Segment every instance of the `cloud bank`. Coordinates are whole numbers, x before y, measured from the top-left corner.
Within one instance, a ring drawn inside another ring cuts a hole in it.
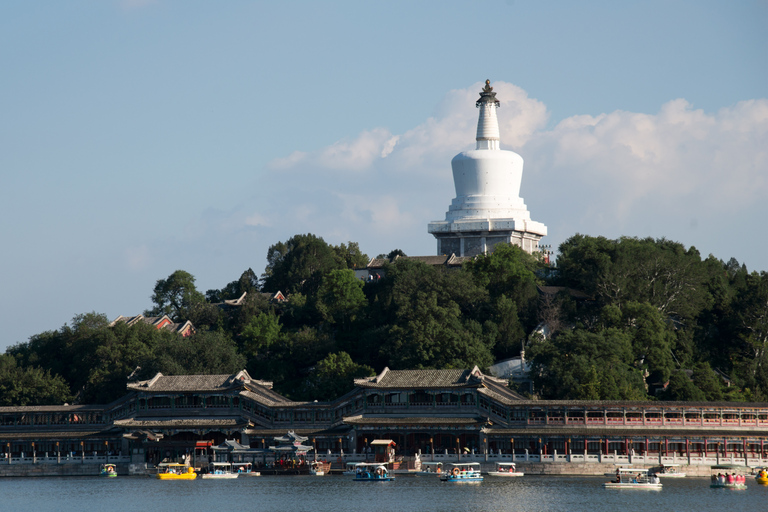
[[[667,237],[721,258],[752,259],[752,265],[767,269],[764,220],[768,217],[763,197],[768,196],[768,99],[753,99],[707,114],[682,99],[672,99],[652,114],[620,111],[569,117],[549,128],[547,106],[511,83],[493,83],[502,105],[498,112],[503,148],[515,151],[526,159],[521,192],[534,219],[548,224],[550,236],[542,242],[555,246],[577,232],[608,236]],[[467,88],[448,92],[436,108],[433,117],[399,135],[379,126],[313,152],[298,151],[270,162],[263,176],[258,206],[243,214],[243,224],[255,229],[269,228],[270,244],[298,233],[314,232],[332,243],[357,240],[370,256],[398,247],[410,254],[433,254],[437,245],[427,231],[427,222],[442,219],[454,195],[450,161],[456,153],[473,148],[478,113],[473,105],[483,84],[477,83]],[[747,252],[763,248],[760,255]]]

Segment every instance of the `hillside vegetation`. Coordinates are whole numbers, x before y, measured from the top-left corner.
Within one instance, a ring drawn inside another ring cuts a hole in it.
[[[179,323],[190,319],[198,331],[189,338],[145,324],[111,326],[105,315],[93,312],[78,316],[58,330],[40,333],[0,354],[0,405],[56,404],[66,402],[107,403],[124,395],[127,377],[146,379],[155,374],[233,373],[245,367],[253,377],[273,381],[276,390],[295,400],[331,400],[353,389],[353,379],[390,369],[487,367],[497,361],[520,355],[522,348],[531,364],[535,398],[552,399],[763,401],[768,397],[768,273],[749,271],[732,258],[727,263],[712,256],[702,259],[696,249],[666,240],[623,238],[616,240],[575,235],[560,246],[556,269],[512,246],[499,246],[492,255],[480,256],[454,271],[399,257],[385,267],[383,278],[369,282],[356,278],[353,268],[365,268],[369,258],[352,242],[335,247],[308,233],[271,246],[267,255],[268,266],[259,278],[250,268],[219,290],[197,291],[194,276],[180,269],[156,284],[147,316],[167,315]],[[289,299],[281,303],[268,300],[268,293],[280,291]],[[237,299],[245,292],[246,298],[240,306],[223,305],[224,300]]]

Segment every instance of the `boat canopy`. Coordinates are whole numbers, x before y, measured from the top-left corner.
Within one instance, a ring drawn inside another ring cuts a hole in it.
[[[370,445],[375,446],[380,445],[387,446],[391,446],[389,445],[395,446],[396,444],[393,440],[387,439],[377,439],[372,441],[371,440]]]

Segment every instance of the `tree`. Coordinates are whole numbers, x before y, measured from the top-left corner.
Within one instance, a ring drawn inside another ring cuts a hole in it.
[[[580,329],[564,331],[551,339],[532,343],[526,351],[527,357],[531,363],[531,373],[535,388],[544,399],[586,399],[617,400],[642,400],[647,398],[641,371],[632,364],[633,360],[632,340],[626,333],[611,327],[596,334]]]
[[[147,365],[151,376],[160,371],[167,375],[192,375],[233,374],[246,367],[246,358],[238,352],[236,343],[222,331],[199,331],[188,338],[178,336],[166,338],[160,341],[155,348],[152,361]]]
[[[219,291],[214,289],[206,291],[206,300],[211,303],[220,303],[226,300],[236,299],[242,296],[243,292],[249,295],[253,295],[260,290],[258,277],[253,270],[249,268],[241,274],[240,278],[236,281],[232,281]]]
[[[63,378],[39,367],[20,367],[12,355],[0,355],[0,406],[26,406],[61,405],[72,400],[72,396],[69,387]]]
[[[267,256],[268,264],[262,277],[263,281],[263,289],[270,292],[282,291],[289,294],[299,292],[312,297],[319,287],[322,276],[332,270],[346,268],[346,264],[338,255],[336,251],[321,238],[311,234],[294,236],[285,243],[280,242],[269,247]]]
[[[497,244],[492,253],[478,256],[465,264],[465,270],[473,276],[478,286],[487,290],[491,298],[497,298],[504,294],[518,306],[518,317],[529,330],[535,326],[536,320],[537,279],[534,273],[539,264],[535,259],[518,247],[508,244]]]
[[[347,352],[331,353],[317,363],[316,367],[311,371],[308,381],[310,390],[309,394],[319,399],[328,401],[338,398],[354,389],[354,379],[376,375],[374,371],[370,366],[355,364]]]
[[[342,330],[348,330],[351,322],[355,320],[358,313],[368,304],[363,289],[364,283],[356,278],[353,270],[345,269],[342,270],[332,270],[322,278],[322,283],[318,291],[316,307],[318,311],[327,322],[339,325]]]
[[[673,373],[670,378],[668,386],[664,394],[665,400],[678,401],[705,401],[705,394],[695,386],[685,371],[680,370]]]
[[[487,304],[487,293],[475,284],[469,273],[439,270],[420,262],[400,259],[386,267],[386,277],[377,284],[378,294],[374,301],[379,307],[372,324],[388,324],[387,334],[379,348],[379,354],[386,364],[395,369],[424,368],[470,368],[474,366],[487,367],[494,361],[491,352],[495,338],[482,330],[482,324],[476,320],[480,306]]]
[[[338,257],[348,269],[365,268],[370,260],[366,254],[362,253],[357,242],[350,242],[346,245],[342,243],[338,246],[331,246],[336,253]]]
[[[256,316],[252,317],[248,324],[245,326],[241,334],[244,349],[250,357],[254,357],[258,355],[264,356],[279,339],[281,334],[281,327],[279,319],[272,311],[268,312],[262,312]]]
[[[186,320],[194,306],[205,302],[205,296],[196,289],[194,276],[184,270],[177,270],[166,279],[158,280],[151,298],[156,307],[144,313],[150,316],[158,316],[167,315],[176,322]]]

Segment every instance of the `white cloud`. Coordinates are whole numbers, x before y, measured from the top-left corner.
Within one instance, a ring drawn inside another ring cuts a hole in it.
[[[755,211],[767,214],[763,199],[768,193],[768,99],[748,100],[710,114],[695,108],[682,98],[669,101],[653,114],[618,111],[597,115],[579,115],[564,119],[548,130],[546,106],[515,85],[497,82],[494,86],[503,107],[498,111],[503,146],[524,156],[525,166],[521,191],[534,219],[548,224],[550,236],[544,241],[555,246],[577,232],[614,237],[623,235],[665,237],[699,247],[722,258],[739,255],[736,243],[747,245],[755,233],[764,233],[764,228],[754,220]],[[435,109],[435,115],[400,135],[381,128],[371,129],[311,153],[299,151],[268,164],[273,173],[266,173],[258,188],[269,193],[249,215],[239,215],[239,221],[249,227],[270,228],[262,236],[280,236],[269,243],[308,231],[323,236],[330,242],[359,241],[363,250],[376,254],[399,247],[411,253],[430,254],[436,245],[426,230],[428,221],[442,219],[454,195],[450,161],[457,152],[473,148],[478,113],[474,105],[482,84],[478,83],[466,89],[450,91]]]

